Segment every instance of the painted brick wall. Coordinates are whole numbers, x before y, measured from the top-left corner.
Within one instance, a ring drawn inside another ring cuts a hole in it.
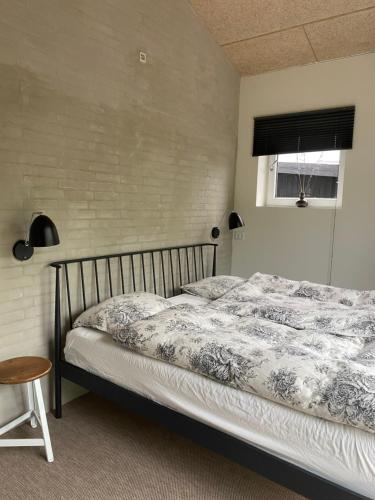
[[[53,276],[46,263],[62,258],[208,240],[211,226],[217,224],[233,203],[233,184],[236,144],[239,78],[195,16],[186,0],[0,0],[0,359],[21,355],[52,355]],[[45,211],[57,224],[62,242],[58,247],[37,250],[31,262],[19,263],[10,255],[13,242],[22,237],[31,211]],[[0,386],[0,423],[18,412],[22,404],[21,388]],[[230,267],[231,241],[228,233],[224,232],[219,252],[219,271],[229,272]],[[138,57],[139,49],[148,52],[148,64],[141,64]]]

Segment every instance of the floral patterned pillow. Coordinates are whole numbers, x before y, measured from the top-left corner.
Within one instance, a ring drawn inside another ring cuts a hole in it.
[[[260,289],[248,281],[244,281],[244,282],[237,286],[233,288],[219,298],[215,303],[222,303],[226,301],[242,303],[242,302],[255,301],[262,298],[264,299],[264,295]]]
[[[375,306],[375,290],[368,290],[366,291],[361,291],[359,295],[358,299],[356,302],[356,306],[360,307],[363,306],[367,306],[365,307],[371,306]]]
[[[248,280],[248,282],[255,286],[264,293],[282,293],[287,295],[291,295],[299,288],[300,282],[288,279],[275,275],[264,274],[257,272],[251,276]]]
[[[312,299],[313,300],[336,303],[348,306],[356,305],[364,292],[362,292],[355,290],[342,288],[320,284],[314,283],[307,281],[301,281],[299,288],[295,291],[294,296]],[[362,305],[365,305],[365,300]]]
[[[245,279],[235,276],[231,276],[222,275],[218,276],[210,277],[189,284],[184,285],[180,288],[185,292],[212,300],[216,300],[217,299],[235,287],[243,283]]]
[[[117,296],[108,299],[90,308],[81,314],[74,322],[73,327],[90,327],[108,333],[112,335],[120,332],[128,325],[135,321],[143,319],[169,308],[171,304],[164,298],[154,294],[145,292],[136,292]]]

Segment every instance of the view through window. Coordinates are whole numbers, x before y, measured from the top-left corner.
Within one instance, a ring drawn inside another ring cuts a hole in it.
[[[336,150],[334,151],[311,152],[303,153],[283,154],[277,155],[274,194],[275,198],[296,198],[302,190],[307,198],[320,198],[337,199],[338,185],[340,162],[340,151]]]

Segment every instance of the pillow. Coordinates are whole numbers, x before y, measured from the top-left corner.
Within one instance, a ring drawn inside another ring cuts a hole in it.
[[[186,304],[195,305],[204,305],[208,304],[212,301],[211,300],[206,298],[195,295],[184,293],[182,293],[182,294],[168,298],[168,302],[172,305]]]
[[[349,306],[357,305],[362,296],[362,305],[366,305],[366,300],[364,294],[366,292],[362,292],[355,290],[342,288],[320,284],[314,283],[307,281],[301,281],[298,289],[294,292],[294,296],[299,297],[307,298],[319,301],[331,302]]]
[[[184,285],[180,288],[185,292],[212,300],[217,299],[226,293],[233,288],[243,283],[245,279],[235,276],[231,276],[222,275],[218,276],[210,277],[189,284]]]
[[[368,290],[366,291],[361,291],[355,305],[358,307],[364,306],[368,307],[371,306],[375,306],[375,290]]]
[[[258,288],[264,293],[283,293],[288,295],[292,295],[298,288],[301,282],[297,281],[291,280],[275,275],[264,274],[257,272],[250,277],[247,281]]]
[[[260,289],[248,281],[244,281],[244,282],[233,288],[220,297],[217,302],[221,303],[225,301],[246,302],[255,300],[260,297],[260,298],[264,298],[264,295]]]
[[[108,299],[90,308],[81,314],[74,322],[73,327],[90,327],[108,333],[112,335],[122,331],[123,328],[135,321],[143,319],[164,310],[170,306],[169,302],[164,298],[154,294],[145,292],[136,292],[117,296]]]

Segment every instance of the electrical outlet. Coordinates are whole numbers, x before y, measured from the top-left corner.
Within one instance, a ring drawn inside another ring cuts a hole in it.
[[[234,240],[240,240],[242,241],[246,239],[245,236],[245,232],[241,231],[235,231],[234,234]]]
[[[146,64],[147,62],[147,53],[146,53],[142,51],[140,51],[139,54],[139,59],[141,63]]]

